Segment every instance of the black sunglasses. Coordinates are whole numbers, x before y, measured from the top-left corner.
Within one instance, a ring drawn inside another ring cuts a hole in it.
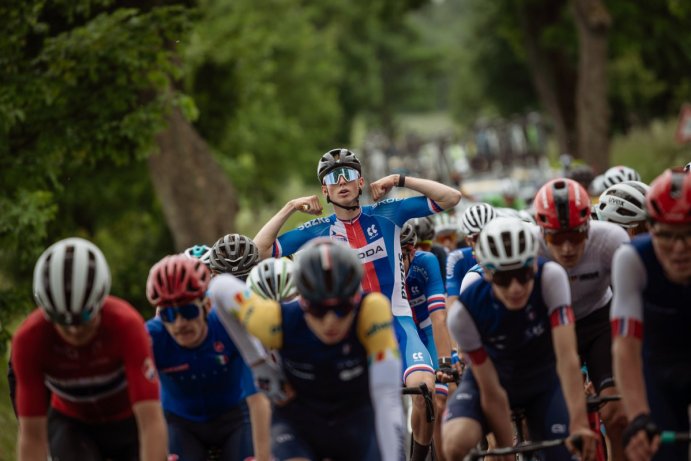
[[[524,285],[534,278],[535,274],[533,267],[524,267],[522,268],[505,271],[496,271],[491,273],[492,277],[492,283],[504,288],[509,286],[514,278],[520,283],[518,284]]]

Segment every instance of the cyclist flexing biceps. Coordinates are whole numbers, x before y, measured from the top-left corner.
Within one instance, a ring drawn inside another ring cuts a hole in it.
[[[223,275],[213,279],[209,290],[222,318],[236,318],[269,349],[278,351],[281,365],[289,389],[285,395],[276,395],[280,403],[274,407],[272,426],[272,452],[279,460],[321,460],[325,458],[358,461],[382,460],[399,461],[402,453],[402,412],[400,394],[400,359],[392,325],[392,317],[387,299],[379,293],[364,294],[359,290],[363,270],[355,253],[347,247],[329,240],[322,240],[310,244],[298,257],[295,278],[300,296],[297,300],[281,303],[252,294],[243,283],[234,277]]]
[[[408,219],[430,215],[455,206],[461,199],[461,192],[437,182],[395,174],[380,179],[370,184],[373,199],[378,200],[394,187],[406,187],[424,195],[403,199],[388,199],[371,206],[360,206],[359,201],[364,183],[361,173],[361,165],[355,154],[346,149],[335,149],[326,153],[319,161],[317,171],[324,196],[334,207],[334,214],[310,221],[277,237],[279,231],[289,217],[296,211],[302,210],[315,215],[321,214],[322,209],[316,196],[295,199],[290,201],[264,225],[254,239],[262,257],[291,255],[306,242],[317,237],[325,237],[346,243],[357,251],[358,257],[364,268],[362,286],[365,291],[382,293],[390,300],[394,319],[394,325],[401,350],[403,363],[403,380],[406,386],[418,386],[424,383],[430,389],[434,389],[434,368],[429,354],[417,335],[404,286],[404,272],[399,238],[401,228]],[[424,458],[432,437],[432,426],[425,422],[425,400],[420,396],[413,396],[413,437],[420,449],[420,456]]]

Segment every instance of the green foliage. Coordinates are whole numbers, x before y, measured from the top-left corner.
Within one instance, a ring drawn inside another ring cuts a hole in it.
[[[0,2],[0,15],[3,19],[3,35],[0,39],[0,261],[0,315],[1,335],[6,335],[5,325],[17,313],[31,306],[30,285],[33,262],[48,243],[68,235],[80,235],[97,240],[106,216],[116,222],[124,217],[101,207],[115,203],[127,213],[139,213],[114,193],[121,178],[111,177],[113,183],[99,182],[114,164],[123,167],[143,159],[152,149],[155,133],[164,126],[166,114],[177,103],[192,112],[193,105],[172,89],[172,83],[180,74],[174,43],[183,36],[189,25],[190,12],[179,6],[153,7],[146,11],[116,8],[110,0],[48,2],[37,0]],[[153,225],[144,218],[137,217],[130,220],[155,236],[165,234],[160,225]],[[152,198],[149,186],[147,209],[151,208]],[[129,235],[139,235],[130,228]]]

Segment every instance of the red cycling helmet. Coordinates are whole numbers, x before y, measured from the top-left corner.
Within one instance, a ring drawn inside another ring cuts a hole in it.
[[[668,224],[687,224],[691,223],[691,173],[687,172],[680,168],[675,168],[666,170],[651,183],[650,190],[646,197],[646,205],[648,217],[655,221]]]
[[[153,266],[148,275],[146,291],[147,298],[152,305],[157,306],[168,304],[176,304],[188,302],[205,295],[212,275],[209,270],[201,260],[189,258],[183,255],[175,255],[165,257]]]
[[[590,198],[584,187],[573,179],[559,178],[548,182],[537,192],[534,202],[536,220],[538,225],[545,229],[556,230],[566,230],[578,227],[587,223],[590,216]]]

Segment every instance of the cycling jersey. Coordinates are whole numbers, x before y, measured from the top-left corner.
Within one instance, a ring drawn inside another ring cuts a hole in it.
[[[475,258],[471,247],[467,247],[455,250],[449,254],[447,261],[446,272],[446,288],[448,296],[459,296],[462,281],[465,275],[477,262]]]
[[[359,259],[364,265],[362,284],[364,291],[382,293],[391,301],[393,316],[411,316],[410,310],[404,287],[404,273],[400,243],[400,229],[407,220],[417,217],[422,217],[441,212],[441,207],[433,201],[423,196],[401,199],[388,199],[369,206],[363,206],[359,216],[349,221],[340,220],[334,214],[324,218],[317,218],[279,236],[273,245],[273,257],[292,255],[305,243],[314,238],[322,236],[347,243],[358,252]]]
[[[19,417],[38,417],[47,415],[48,401],[46,394],[46,386],[52,391],[51,406],[63,414],[78,420],[90,422],[104,422],[122,420],[132,415],[132,405],[140,401],[159,400],[158,379],[151,350],[150,341],[140,314],[129,303],[113,296],[107,296],[101,311],[101,319],[95,337],[85,346],[71,346],[60,337],[54,325],[46,320],[40,309],[33,311],[19,328],[14,337],[12,349],[12,360],[17,378],[17,404]]]
[[[628,234],[619,226],[608,222],[590,221],[588,235],[582,257],[575,267],[565,269],[569,277],[570,286],[573,309],[576,319],[580,320],[598,309],[605,307],[612,298],[612,291],[610,287],[612,260],[615,251],[624,243],[629,241]],[[537,226],[532,226],[540,244],[540,255],[550,260],[551,256]]]
[[[691,297],[691,284],[678,284],[669,280],[655,254],[650,235],[643,235],[634,239],[631,244],[622,247],[615,253],[612,278],[614,290],[611,318],[613,336],[630,336],[642,340],[643,356],[643,371],[651,416],[662,430],[689,431],[688,409],[691,404],[691,315],[689,304]],[[662,459],[685,456],[686,447],[679,445],[675,447],[661,447],[657,458]],[[675,449],[677,455],[669,455]]]
[[[543,377],[555,370],[555,358],[550,331],[553,326],[573,323],[573,315],[570,307],[568,283],[562,268],[555,263],[540,260],[535,278],[535,284],[526,307],[518,310],[508,310],[494,295],[491,283],[483,279],[478,280],[463,291],[459,296],[460,309],[453,309],[449,314],[449,326],[461,349],[467,352],[472,359],[476,353],[486,353],[492,360],[502,384],[509,394],[533,387],[540,388],[544,382]]]
[[[161,382],[161,397],[163,410],[188,420],[198,422],[207,422],[238,407],[246,397],[256,392],[251,371],[242,359],[235,345],[228,336],[218,317],[217,312],[213,308],[207,317],[208,333],[203,342],[195,348],[181,347],[168,332],[159,317],[149,320],[146,325],[152,338],[154,355]]]

